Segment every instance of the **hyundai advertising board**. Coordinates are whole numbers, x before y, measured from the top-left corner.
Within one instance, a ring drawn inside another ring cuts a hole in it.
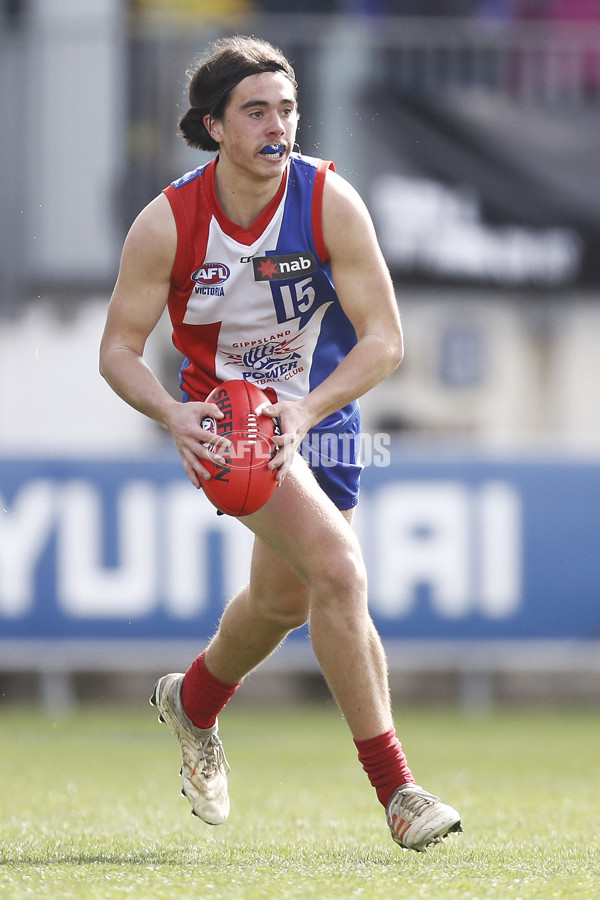
[[[600,637],[600,462],[528,461],[453,456],[415,455],[397,451],[370,460],[364,471],[356,525],[364,550],[369,575],[371,612],[379,630],[385,639],[596,639]],[[0,464],[0,638],[163,639],[203,639],[212,634],[226,601],[247,579],[252,537],[240,522],[216,514],[213,507],[185,478],[178,457],[171,453],[150,458],[102,460],[52,459],[3,459]]]

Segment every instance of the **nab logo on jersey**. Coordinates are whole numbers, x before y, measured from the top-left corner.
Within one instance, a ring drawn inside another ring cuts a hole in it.
[[[194,272],[191,277],[194,282],[200,285],[207,286],[215,286],[223,284],[230,277],[230,270],[225,264],[214,262],[205,263]]]
[[[293,279],[301,275],[310,274],[317,270],[316,262],[312,253],[307,252],[283,255],[271,255],[263,257],[256,257],[252,259],[255,281],[280,281]]]

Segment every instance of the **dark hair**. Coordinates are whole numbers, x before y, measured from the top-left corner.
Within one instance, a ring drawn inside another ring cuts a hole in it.
[[[187,71],[190,78],[189,91],[190,110],[179,120],[179,130],[189,146],[203,150],[217,150],[218,146],[205,127],[203,120],[207,114],[218,120],[224,114],[231,92],[238,83],[248,76],[265,72],[281,72],[288,78],[296,91],[297,87],[294,70],[280,49],[261,39],[243,35],[219,39],[210,45],[207,53],[194,71]]]

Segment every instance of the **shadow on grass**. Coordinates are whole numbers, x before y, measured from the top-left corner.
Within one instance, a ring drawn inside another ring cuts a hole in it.
[[[45,868],[57,866],[128,866],[149,868],[168,867],[201,867],[221,872],[225,869],[268,868],[302,869],[306,867],[359,871],[367,867],[397,867],[399,862],[412,858],[425,858],[422,854],[405,853],[393,846],[387,850],[346,846],[342,848],[320,847],[310,844],[266,846],[262,844],[248,844],[234,846],[186,847],[177,850],[152,847],[120,851],[108,848],[94,852],[69,848],[63,850],[53,847],[46,850],[39,848],[27,850],[16,847],[12,851],[0,853],[0,865],[9,868],[20,867]]]

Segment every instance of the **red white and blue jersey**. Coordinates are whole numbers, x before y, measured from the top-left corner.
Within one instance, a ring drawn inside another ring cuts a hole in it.
[[[218,158],[188,173],[165,189],[177,226],[177,247],[168,302],[175,346],[186,357],[180,373],[183,396],[202,401],[219,382],[231,379],[245,379],[274,392],[279,400],[298,400],[324,380],[357,342],[354,328],[342,309],[334,288],[322,228],[322,201],[326,172],[334,164],[292,153],[278,193],[248,230],[230,221],[217,203],[214,178]],[[354,402],[326,419],[319,427],[338,428],[354,416],[357,406]]]

